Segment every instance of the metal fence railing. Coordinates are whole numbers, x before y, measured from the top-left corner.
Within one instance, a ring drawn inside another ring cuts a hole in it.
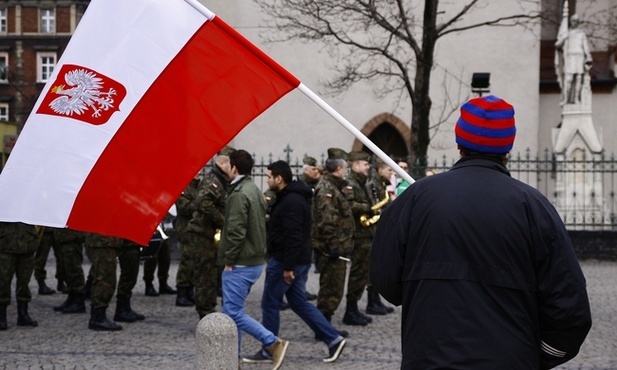
[[[528,149],[523,153],[513,154],[510,158],[507,166],[513,177],[534,187],[546,196],[555,206],[569,230],[617,230],[617,200],[615,196],[617,181],[617,159],[614,154],[609,156],[605,154],[595,155],[587,155],[583,151],[568,159],[562,160],[548,149],[540,154],[534,154]],[[276,159],[271,156],[267,158],[257,159],[253,171],[253,178],[257,185],[263,190],[267,189],[266,179],[267,165]],[[429,167],[438,173],[446,171],[455,163],[458,158],[449,158],[445,156],[430,162]],[[295,175],[299,175],[302,171],[302,159],[290,159],[290,164]],[[323,163],[326,156],[322,154],[318,162]]]

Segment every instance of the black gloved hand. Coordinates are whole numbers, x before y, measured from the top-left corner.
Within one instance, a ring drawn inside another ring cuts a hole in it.
[[[328,259],[333,262],[338,260],[340,256],[340,252],[338,250],[334,249],[330,251]]]

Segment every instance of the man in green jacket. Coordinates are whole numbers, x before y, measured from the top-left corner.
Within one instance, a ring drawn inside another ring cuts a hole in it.
[[[275,370],[281,366],[289,343],[277,337],[260,323],[244,312],[244,304],[252,286],[259,278],[262,272],[266,253],[266,233],[265,222],[266,206],[261,192],[252,180],[250,175],[254,162],[250,154],[244,150],[238,150],[230,154],[230,176],[231,183],[225,206],[225,215],[218,255],[218,264],[224,266],[222,277],[223,303],[222,312],[233,319],[238,329],[238,348],[240,353],[241,345],[241,335],[243,331],[260,341],[273,360]]]

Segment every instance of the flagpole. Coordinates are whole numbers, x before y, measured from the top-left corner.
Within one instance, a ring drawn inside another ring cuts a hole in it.
[[[369,149],[388,165],[400,176],[410,184],[414,183],[416,181],[384,152],[367,137],[347,120],[305,85],[302,83],[296,88],[299,90],[324,110],[349,131]]]

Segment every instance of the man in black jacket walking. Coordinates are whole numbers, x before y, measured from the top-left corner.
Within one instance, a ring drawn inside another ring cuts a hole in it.
[[[456,140],[462,157],[449,172],[424,178],[413,184],[385,210],[381,217],[371,249],[370,279],[382,296],[395,305],[402,305],[402,369],[547,369],[566,362],[577,354],[591,326],[590,308],[583,275],[561,218],[547,199],[534,188],[511,177],[504,164],[515,138],[514,110],[510,104],[494,96],[471,99],[461,107],[461,116],[456,125]]]
[[[329,349],[329,356],[323,359],[324,362],[333,362],[337,360],[347,342],[315,306],[307,301],[305,291],[312,258],[310,245],[311,225],[311,208],[308,200],[312,197],[312,190],[301,181],[293,181],[291,169],[285,161],[277,161],[268,166],[267,182],[270,189],[276,193],[276,201],[272,207],[268,237],[268,253],[269,257],[262,299],[262,320],[264,327],[278,336],[280,325],[280,308],[283,296],[286,296],[290,308],[325,342]],[[267,354],[260,350],[254,356],[246,357],[243,362],[258,362],[269,361]]]

